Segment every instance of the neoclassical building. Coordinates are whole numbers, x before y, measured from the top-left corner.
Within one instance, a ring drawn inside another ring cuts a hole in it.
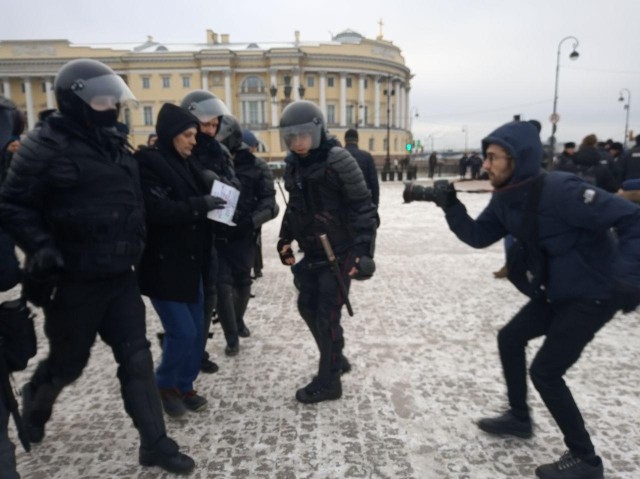
[[[129,126],[131,144],[145,144],[148,135],[153,132],[156,116],[164,102],[178,103],[192,89],[207,89],[222,99],[242,124],[253,131],[264,145],[264,159],[278,160],[284,157],[277,128],[281,111],[289,102],[303,98],[316,102],[324,113],[330,133],[342,140],[347,128],[358,128],[361,148],[369,150],[380,164],[388,154],[393,158],[404,156],[406,143],[410,141],[411,113],[409,97],[412,76],[398,47],[380,36],[374,41],[348,29],[327,41],[304,42],[297,31],[291,43],[232,43],[228,35],[207,30],[205,44],[163,44],[150,37],[142,44],[79,45],[65,40],[36,40],[0,41],[0,79],[3,95],[11,99],[26,112],[30,129],[36,124],[38,111],[55,107],[52,85],[56,73],[65,62],[78,58],[94,58],[107,64],[123,77],[138,100],[138,104],[123,109],[122,120]]]

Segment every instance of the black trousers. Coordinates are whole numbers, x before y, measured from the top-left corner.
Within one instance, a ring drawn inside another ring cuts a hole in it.
[[[39,363],[30,382],[33,397],[31,414],[26,420],[33,425],[44,425],[51,415],[54,402],[61,390],[80,376],[89,359],[91,348],[98,334],[105,343],[111,347],[118,366],[118,377],[125,408],[139,431],[142,445],[148,447],[166,435],[160,400],[153,369],[153,363],[146,334],[145,312],[136,277],[132,270],[113,278],[93,281],[61,281],[51,304],[45,308],[45,332],[49,341],[49,356]]]
[[[2,391],[0,389],[0,479],[20,479],[16,469],[15,447],[8,437],[8,426],[10,414],[7,403],[6,404],[7,399],[3,397]]]
[[[545,340],[532,361],[529,372],[533,383],[564,436],[565,445],[576,455],[583,458],[595,457],[595,450],[585,426],[583,418],[563,377],[567,370],[576,363],[585,347],[594,337],[597,331],[613,317],[615,310],[609,302],[592,300],[557,302],[548,302],[540,300],[532,300],[523,307],[508,324],[499,331],[498,338],[499,351],[507,387],[509,403],[515,415],[528,418],[526,367],[525,348],[529,340],[545,335]]]
[[[320,355],[318,373],[318,379],[323,383],[329,383],[339,376],[342,365],[344,342],[343,329],[340,323],[342,307],[346,301],[340,291],[336,278],[326,262],[321,259],[316,261],[305,257],[292,268],[295,283],[299,291],[298,302],[298,309],[310,330],[318,347]],[[347,273],[353,265],[353,259],[347,258],[340,266],[342,276],[348,292],[350,278]]]

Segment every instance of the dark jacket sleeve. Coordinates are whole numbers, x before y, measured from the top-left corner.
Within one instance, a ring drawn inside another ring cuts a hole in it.
[[[253,227],[256,229],[260,228],[263,224],[275,218],[278,214],[279,208],[275,200],[275,190],[273,176],[265,161],[256,157],[256,166],[260,171],[259,179],[255,193],[258,200],[258,202],[252,216]]]
[[[199,222],[207,215],[207,209],[203,196],[193,196],[186,199],[176,199],[176,173],[167,165],[167,159],[157,152],[150,152],[143,150],[135,155],[139,162],[141,187],[146,211],[147,221],[151,224],[163,224],[167,225],[174,224]]]
[[[373,256],[373,247],[376,229],[377,219],[376,215],[377,209],[373,202],[362,172],[355,159],[344,149],[335,146],[329,153],[329,166],[337,175],[341,185],[348,213],[348,219],[354,234],[354,247],[357,256],[364,255]]]
[[[378,176],[375,164],[373,158],[370,154],[365,152],[368,159],[367,162],[368,165],[366,173],[367,176],[366,181],[371,191],[372,200],[375,205],[379,205],[379,187]]]
[[[42,212],[46,208],[47,194],[50,187],[60,187],[69,186],[78,180],[78,174],[71,161],[65,161],[63,154],[54,143],[49,143],[40,139],[37,132],[30,133],[14,157],[7,177],[0,190],[0,224],[26,254],[30,255],[44,246],[55,247],[53,238],[46,225]]]
[[[450,229],[461,241],[475,248],[483,248],[489,246],[508,234],[504,226],[495,213],[496,206],[493,197],[489,204],[474,221],[468,214],[465,206],[459,201],[445,209],[445,216]]]

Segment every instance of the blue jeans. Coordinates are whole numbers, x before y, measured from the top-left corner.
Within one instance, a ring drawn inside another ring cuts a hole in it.
[[[197,303],[186,303],[154,299],[150,298],[153,306],[159,316],[165,332],[162,357],[156,372],[157,386],[162,389],[176,388],[184,393],[193,390],[193,383],[198,375],[204,346],[204,298],[202,282],[200,282]]]

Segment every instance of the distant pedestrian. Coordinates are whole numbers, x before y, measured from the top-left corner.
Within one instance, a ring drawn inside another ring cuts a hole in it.
[[[436,167],[438,163],[437,153],[434,150],[430,155],[428,159],[428,175],[429,179],[434,177]]]
[[[466,174],[469,164],[469,159],[466,153],[465,152],[461,158],[460,157],[459,164],[459,172],[460,180],[465,180],[466,178]]]
[[[379,203],[379,188],[378,177],[373,157],[367,152],[358,148],[358,131],[354,129],[348,129],[345,134],[345,148],[356,160],[364,176],[365,181],[371,193],[373,202],[377,206]]]

